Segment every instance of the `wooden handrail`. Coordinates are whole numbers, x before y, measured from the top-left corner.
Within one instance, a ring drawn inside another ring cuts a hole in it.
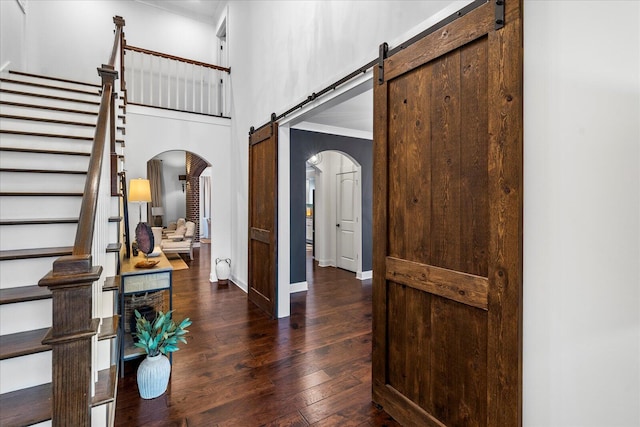
[[[91,391],[94,378],[92,371],[92,339],[98,332],[99,319],[92,318],[93,294],[94,283],[99,280],[102,274],[102,267],[93,265],[91,253],[99,190],[107,129],[110,125],[112,136],[115,131],[115,121],[109,121],[111,109],[113,86],[118,74],[114,69],[116,56],[125,21],[120,17],[113,17],[116,25],[114,46],[108,63],[97,69],[102,79],[102,93],[98,118],[80,212],[74,247],[71,255],[60,257],[54,261],[52,271],[39,281],[39,286],[48,287],[52,291],[52,326],[42,342],[52,347],[52,423],[53,427],[70,426],[90,427],[91,423]]]
[[[89,165],[87,179],[85,183],[84,192],[74,246],[73,255],[79,255],[90,254],[93,237],[93,232],[98,200],[98,194],[107,129],[108,124],[113,123],[109,121],[112,100],[113,84],[118,74],[115,70],[115,61],[124,23],[123,18],[117,16],[113,18],[116,26],[114,43],[108,64],[102,66],[98,71],[102,79],[102,93],[98,118]],[[114,134],[115,129],[111,129],[111,134]]]
[[[167,59],[173,60],[190,64],[204,67],[218,70],[230,73],[230,68],[220,66],[184,58],[163,53],[146,49],[124,44],[123,49],[155,56]]]

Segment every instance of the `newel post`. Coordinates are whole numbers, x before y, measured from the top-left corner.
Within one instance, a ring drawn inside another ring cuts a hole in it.
[[[52,347],[52,426],[91,426],[91,386],[93,381],[91,368],[92,354],[92,338],[98,331],[99,319],[92,319],[92,284],[100,278],[102,266],[92,266],[92,255],[71,255],[58,258],[53,264],[53,270],[39,281],[39,286],[48,287],[52,292],[52,326],[42,342]]]

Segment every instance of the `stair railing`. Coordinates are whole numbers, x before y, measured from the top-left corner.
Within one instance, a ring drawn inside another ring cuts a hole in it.
[[[230,68],[176,56],[139,47],[128,45],[124,36],[122,40],[121,77],[121,85],[127,104],[139,105],[229,118],[229,82]]]
[[[42,343],[52,346],[52,426],[90,426],[93,379],[91,364],[92,360],[92,339],[97,333],[100,321],[92,316],[93,301],[92,284],[101,278],[102,267],[92,263],[91,251],[105,144],[107,130],[111,127],[112,140],[115,133],[115,121],[109,119],[112,109],[114,83],[119,74],[114,68],[124,24],[124,19],[114,16],[115,34],[113,48],[108,63],[97,69],[102,79],[102,95],[79,219],[72,255],[60,257],[53,262],[53,269],[39,281],[39,285],[48,287],[52,292],[52,325]]]

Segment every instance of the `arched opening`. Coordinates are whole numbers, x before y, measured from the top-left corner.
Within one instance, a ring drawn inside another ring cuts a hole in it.
[[[349,156],[340,151],[328,150],[313,155],[306,163],[306,229],[305,238],[307,245],[307,257],[311,256],[320,267],[331,266],[340,268],[355,273],[362,272],[362,235],[361,218],[362,214],[360,164]],[[307,261],[307,276],[309,272],[309,265]]]
[[[147,176],[150,181],[152,189],[152,201],[148,206],[148,217],[151,223],[157,226],[166,227],[180,218],[193,222],[196,227],[194,238],[194,246],[200,246],[201,238],[210,239],[211,201],[211,166],[208,162],[192,152],[181,150],[171,150],[160,153],[147,161]]]

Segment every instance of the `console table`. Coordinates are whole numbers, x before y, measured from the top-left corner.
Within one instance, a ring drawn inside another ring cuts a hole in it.
[[[149,259],[159,261],[153,268],[136,268],[134,264],[145,260],[145,256],[141,254],[135,257],[125,258],[122,262],[120,270],[120,283],[121,283],[119,308],[122,336],[120,347],[120,368],[121,376],[124,375],[124,361],[143,356],[145,351],[133,345],[133,338],[131,334],[126,332],[126,322],[130,322],[131,318],[126,318],[125,313],[127,313],[125,296],[130,295],[141,295],[154,292],[162,292],[163,302],[168,298],[169,310],[172,310],[172,267],[163,252],[157,257]]]

